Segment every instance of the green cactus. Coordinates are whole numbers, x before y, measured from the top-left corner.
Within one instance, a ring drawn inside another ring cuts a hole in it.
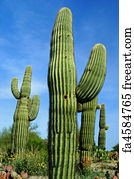
[[[33,101],[29,96],[30,96],[31,86],[31,82],[32,68],[31,66],[27,66],[24,77],[20,93],[18,90],[18,82],[17,78],[13,78],[12,80],[11,87],[12,92],[15,98],[18,99],[17,106],[14,115],[14,122],[12,128],[12,132],[11,136],[12,146],[11,146],[13,154],[14,153],[18,153],[22,158],[25,151],[25,149],[28,138],[28,136],[30,121],[34,120],[36,117],[38,113],[39,105],[39,97],[40,96],[36,95],[33,97]]]
[[[86,102],[86,99],[90,100],[95,97],[98,93],[103,84],[105,76],[106,70],[106,64],[105,49],[103,45],[99,44],[94,47],[91,53],[91,57],[84,73],[88,82],[85,87],[82,83],[84,79],[83,76],[77,88],[76,69],[74,59],[74,51],[72,27],[72,14],[69,8],[62,8],[58,13],[56,19],[54,27],[52,33],[50,55],[50,59],[48,73],[48,81],[50,105],[49,110],[49,126],[48,139],[49,143],[48,147],[49,155],[49,178],[54,179],[73,179],[75,174],[75,162],[76,140],[77,112],[77,100]],[[81,93],[82,88],[85,88],[86,91],[90,90],[91,96],[88,92],[84,93],[84,97]],[[93,79],[93,78],[95,78],[95,84]]]
[[[102,104],[101,106],[100,115],[99,128],[100,128],[99,132],[98,141],[98,147],[104,150],[105,150],[106,138],[105,130],[109,130],[107,129],[110,127],[106,126],[105,111],[105,104]]]
[[[106,50],[104,46],[105,45],[100,44],[96,44],[93,48],[90,55],[88,63],[85,69],[84,74],[83,74],[79,83],[76,89],[77,96],[78,102],[83,103],[88,102],[96,96],[100,91],[103,85],[106,74]]]
[[[81,117],[81,121],[80,138],[80,161],[85,161],[86,158],[90,159],[91,155],[93,149],[94,143],[94,134],[95,124],[96,110],[97,110],[99,105],[97,105],[97,96],[89,102],[83,103],[82,113]]]

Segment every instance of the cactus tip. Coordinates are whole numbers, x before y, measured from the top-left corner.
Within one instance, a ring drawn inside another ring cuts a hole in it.
[[[59,13],[64,11],[68,11],[72,16],[72,14],[71,10],[67,7],[62,7],[59,11]]]

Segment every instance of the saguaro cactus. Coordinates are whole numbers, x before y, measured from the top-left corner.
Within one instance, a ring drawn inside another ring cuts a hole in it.
[[[109,130],[107,129],[110,127],[106,126],[105,111],[105,104],[102,104],[101,106],[100,115],[99,128],[100,128],[99,132],[98,141],[98,147],[104,150],[105,150],[106,137],[105,130]]]
[[[105,78],[106,70],[106,54],[105,47],[101,44],[97,44],[93,49],[91,53],[90,62],[89,61],[83,75],[86,77],[87,82],[86,86],[83,84],[84,78],[83,76],[76,90],[77,81],[76,76],[76,69],[74,59],[73,35],[72,30],[72,14],[69,8],[63,8],[58,12],[52,33],[50,55],[50,60],[48,74],[49,100],[50,101],[49,114],[49,131],[48,135],[49,149],[49,178],[54,179],[69,179],[74,178],[75,170],[75,159],[76,141],[77,107],[77,100],[86,102],[86,100],[88,101],[95,97],[98,93],[103,84]],[[82,91],[85,87],[84,96]],[[99,68],[100,66],[100,70],[94,70]],[[86,92],[90,90],[90,94]]]
[[[90,159],[89,158],[91,157],[91,153],[93,149],[94,141],[94,135],[95,123],[96,111],[99,107],[99,105],[97,105],[97,96],[89,102],[83,103],[82,108],[81,121],[80,138],[80,161],[85,161],[86,158]]]
[[[75,93],[76,83],[76,70],[74,60],[73,44],[72,27],[72,20],[71,11],[66,8],[62,8],[59,12],[56,19],[52,34],[51,44],[50,59],[48,77],[48,82],[50,98],[49,122],[49,133],[48,137],[49,145],[49,178],[53,179],[66,178],[66,179],[75,177],[74,176],[75,150],[76,142],[76,119],[77,101]]]
[[[13,78],[12,80],[11,87],[12,92],[15,98],[18,99],[17,106],[14,115],[14,122],[12,128],[11,140],[12,142],[12,152],[14,153],[19,153],[22,158],[25,151],[26,144],[28,139],[28,134],[30,122],[31,121],[35,119],[38,113],[39,105],[39,96],[37,95],[34,96],[32,101],[31,97],[30,99],[31,83],[32,68],[31,66],[27,66],[24,77],[20,93],[18,90],[18,80],[17,78]]]

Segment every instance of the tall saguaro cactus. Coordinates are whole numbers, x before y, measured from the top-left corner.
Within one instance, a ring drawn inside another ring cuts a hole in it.
[[[91,157],[91,153],[93,149],[94,141],[94,135],[95,123],[96,111],[99,107],[99,105],[97,105],[97,96],[89,102],[83,103],[82,108],[81,121],[80,138],[80,159],[81,161],[85,161],[86,158],[90,158]]]
[[[18,153],[22,158],[25,151],[26,144],[28,139],[28,134],[30,122],[31,121],[35,119],[38,113],[39,105],[39,96],[37,95],[34,96],[32,101],[31,97],[30,99],[31,83],[32,68],[31,66],[27,66],[24,77],[20,93],[18,90],[18,80],[17,78],[13,78],[12,80],[11,87],[12,92],[15,98],[18,99],[17,106],[14,115],[14,122],[12,128],[11,140],[12,144],[12,152],[14,153]]]
[[[52,33],[50,55],[50,59],[48,73],[49,100],[50,101],[49,114],[49,130],[48,134],[49,158],[49,178],[54,179],[74,179],[75,171],[75,159],[76,141],[77,107],[77,102],[84,102],[89,101],[97,95],[101,88],[103,84],[105,78],[106,70],[106,54],[105,47],[101,44],[97,44],[93,49],[89,61],[79,84],[77,88],[76,69],[74,59],[74,52],[72,26],[72,14],[69,8],[63,8],[58,12]],[[100,68],[100,70],[96,70],[96,68]],[[84,80],[86,77],[86,83]],[[82,92],[85,88],[84,93]],[[90,93],[87,92],[90,91]]]
[[[102,104],[101,106],[100,115],[99,128],[100,128],[99,132],[98,141],[98,147],[104,150],[105,150],[106,137],[105,130],[109,130],[107,129],[110,127],[106,126],[105,111],[105,104]]]
[[[66,179],[75,177],[74,176],[75,149],[76,143],[76,119],[77,101],[75,93],[76,83],[76,69],[74,59],[73,41],[72,28],[72,18],[70,10],[66,8],[62,8],[59,12],[56,19],[52,34],[51,44],[50,59],[48,77],[48,82],[50,98],[49,121],[49,134],[48,138],[49,144],[49,178],[53,179],[66,178]]]

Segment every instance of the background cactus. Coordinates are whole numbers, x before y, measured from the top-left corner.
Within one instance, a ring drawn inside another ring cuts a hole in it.
[[[49,128],[48,139],[49,143],[48,147],[49,155],[49,178],[54,179],[73,179],[75,174],[75,162],[76,140],[77,112],[77,100],[81,102],[85,102],[90,100],[94,98],[98,93],[103,84],[105,78],[106,70],[106,66],[105,47],[101,44],[96,45],[93,49],[91,53],[88,64],[81,80],[76,90],[77,81],[76,74],[76,69],[74,59],[73,32],[72,34],[72,14],[69,8],[62,8],[58,13],[56,19],[54,27],[52,33],[50,55],[50,59],[48,73],[48,81],[50,105],[49,110]],[[85,87],[84,82],[85,84],[84,78],[86,77],[87,82]],[[90,91],[90,94],[87,92]],[[83,88],[85,89],[83,92]]]
[[[106,138],[105,130],[109,130],[107,129],[110,127],[106,126],[105,111],[105,104],[102,104],[101,106],[100,115],[99,128],[100,128],[99,132],[98,141],[98,147],[104,150],[105,150]]]
[[[28,134],[30,122],[31,121],[35,119],[38,113],[39,105],[39,97],[40,96],[36,95],[33,97],[33,101],[29,96],[30,96],[31,86],[31,82],[32,68],[31,66],[27,66],[24,77],[23,82],[21,88],[21,92],[18,91],[18,84],[17,86],[18,81],[17,78],[13,78],[12,80],[11,87],[12,92],[15,98],[18,99],[17,106],[14,115],[14,122],[12,128],[12,132],[11,136],[12,144],[11,148],[13,153],[17,153],[21,155],[19,156],[23,156],[28,138]]]
[[[85,161],[86,158],[90,159],[89,158],[91,157],[92,149],[93,151],[94,141],[94,132],[95,126],[96,110],[98,109],[99,105],[97,105],[97,96],[89,102],[83,103],[83,105],[81,117],[81,121],[80,138],[80,161]]]

